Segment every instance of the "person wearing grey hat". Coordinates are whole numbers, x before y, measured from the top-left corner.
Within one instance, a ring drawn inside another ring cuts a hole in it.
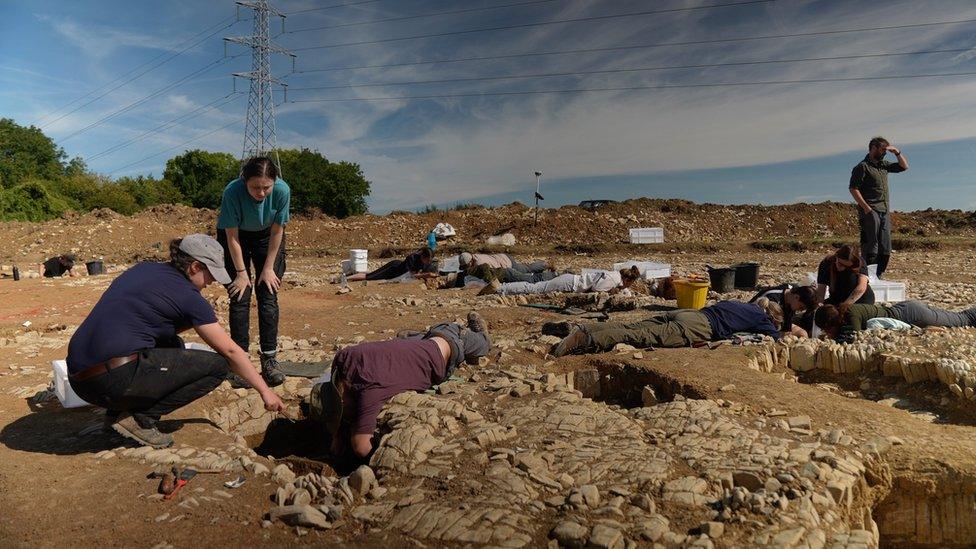
[[[330,381],[314,385],[310,400],[311,417],[321,421],[332,436],[332,452],[335,457],[343,457],[351,453],[355,459],[364,460],[373,450],[373,438],[379,412],[383,405],[397,394],[410,391],[424,391],[449,379],[462,362],[476,363],[479,358],[488,354],[491,344],[486,323],[478,313],[470,312],[466,324],[444,323],[432,327],[425,332],[401,332],[394,340],[363,343],[345,348],[338,352],[333,360]]]
[[[161,417],[207,394],[225,380],[229,369],[244,379],[260,393],[266,410],[282,410],[283,403],[261,378],[243,349],[235,343],[219,324],[212,306],[200,293],[213,282],[227,283],[231,280],[224,266],[223,249],[211,236],[193,234],[170,242],[170,259],[169,263],[145,262],[135,265],[115,279],[72,337],[68,346],[67,364],[70,384],[79,397],[92,404],[106,408],[106,426],[141,444],[161,448],[172,445],[173,437],[157,428]],[[178,334],[191,328],[216,352],[186,349]]]

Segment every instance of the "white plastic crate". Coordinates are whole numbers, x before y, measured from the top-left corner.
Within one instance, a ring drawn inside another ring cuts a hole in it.
[[[73,408],[91,405],[79,397],[74,391],[69,382],[67,366],[65,360],[56,360],[52,362],[54,392],[64,408]]]
[[[614,263],[613,270],[618,271],[632,266],[636,266],[643,277],[647,279],[668,278],[671,274],[671,264],[643,261],[629,260],[627,261]]]
[[[875,295],[875,299],[877,303],[894,303],[906,300],[906,284],[901,282],[897,282],[885,280],[880,280],[869,283]]]
[[[663,228],[629,228],[630,243],[635,244],[664,243],[664,232]]]

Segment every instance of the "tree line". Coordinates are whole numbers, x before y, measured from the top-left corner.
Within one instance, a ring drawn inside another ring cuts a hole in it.
[[[184,204],[201,208],[218,209],[224,186],[239,175],[241,161],[229,153],[189,150],[168,160],[161,178],[146,176],[112,178],[92,172],[81,157],[68,159],[66,153],[38,128],[21,126],[9,119],[0,118],[0,220],[41,221],[58,217],[69,211],[87,212],[99,208],[108,208],[126,216],[158,204]],[[358,164],[344,161],[333,162],[317,151],[306,149],[283,149],[278,151],[282,172],[292,191],[291,210],[296,213],[320,212],[340,218],[365,213],[371,185]]]

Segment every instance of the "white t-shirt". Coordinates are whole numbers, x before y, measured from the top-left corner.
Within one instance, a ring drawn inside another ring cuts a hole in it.
[[[596,272],[588,272],[577,277],[577,286],[573,288],[575,292],[605,292],[611,290],[620,286],[622,282],[619,272],[611,271],[600,271]]]

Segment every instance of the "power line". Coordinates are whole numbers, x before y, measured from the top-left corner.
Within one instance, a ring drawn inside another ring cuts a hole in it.
[[[230,102],[244,92],[233,92],[204,105],[199,107],[190,112],[173,119],[146,131],[139,135],[116,144],[98,153],[87,157],[86,161],[92,161],[120,150],[155,133],[166,129],[199,113],[217,109]]]
[[[88,101],[52,120],[43,123],[42,129],[55,123],[102,98],[120,88],[144,75],[150,71],[161,66],[203,42],[207,39],[237,24],[237,20],[224,24],[229,20],[235,19],[231,17],[220,22],[198,33],[187,40],[191,40],[216,26],[224,25],[216,30],[176,52],[171,54],[160,62],[148,67],[143,71],[127,79],[125,77],[165,56],[166,51],[157,56],[127,72],[106,84],[97,88],[59,108],[42,118],[42,120],[67,107],[92,95],[105,87],[123,79],[124,81]]]
[[[363,0],[361,1],[341,4],[337,4],[328,6],[298,10],[290,12],[285,12],[285,15],[290,15],[315,11],[319,11],[351,6],[355,6],[379,2],[384,0]]]
[[[976,75],[976,71],[967,72],[880,76],[868,77],[848,77],[784,80],[687,84],[640,86],[562,89],[550,90],[534,90],[503,92],[469,93],[379,97],[371,98],[344,98],[292,100],[288,103],[350,102],[458,98],[509,96],[570,93],[653,90],[745,86],[797,84],[887,80],[971,76]]]
[[[784,34],[742,37],[676,42],[669,42],[582,49],[519,53],[490,56],[481,56],[436,60],[325,68],[296,71],[296,74],[353,70],[362,70],[463,62],[497,60],[543,56],[607,52],[666,47],[673,47],[756,41],[772,39],[824,36],[849,33],[904,29],[955,24],[974,23],[976,19],[959,20],[875,27]]]
[[[777,0],[746,0],[740,2],[658,10],[652,10],[619,14],[586,17],[491,27],[410,36],[367,41],[353,42],[292,49],[292,51],[303,51],[385,43],[418,39],[451,36],[475,33],[553,25],[559,24],[605,20],[627,17],[634,17],[658,14],[692,11],[726,7],[733,7],[773,2]]]
[[[180,148],[188,144],[208,136],[225,129],[235,124],[239,124],[241,120],[236,120],[217,128],[176,145],[131,163],[125,165],[109,172],[105,175],[111,175],[161,155],[172,150]]]
[[[387,82],[307,87],[290,87],[290,91],[322,90],[431,84],[488,81],[533,78],[578,76],[683,69],[711,68],[791,63],[800,62],[846,60],[947,53],[959,53],[969,51],[973,48],[957,48],[950,49],[837,56],[736,62],[663,66],[599,70],[511,75],[441,79],[420,81]]]
[[[58,141],[59,145],[68,140],[124,113],[150,100],[175,87],[185,81],[193,77],[210,70],[227,62],[243,55],[242,53],[234,56],[224,57],[196,70],[140,99],[125,106],[68,135]]]
[[[499,9],[517,7],[554,2],[564,0],[532,0],[523,2],[483,7],[469,8],[454,10],[407,16],[402,16],[383,19],[379,19],[325,26],[299,29],[288,31],[282,34],[292,34],[311,31],[342,28],[372,24],[392,22],[396,22],[441,16],[455,15]]]

